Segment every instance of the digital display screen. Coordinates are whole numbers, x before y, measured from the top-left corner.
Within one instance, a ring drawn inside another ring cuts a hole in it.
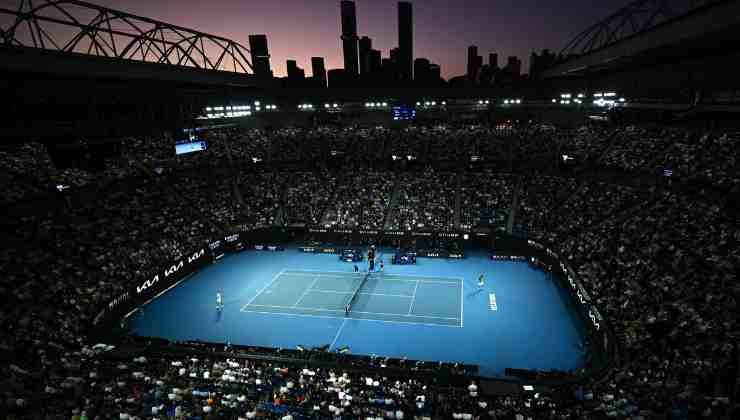
[[[396,121],[412,120],[415,119],[416,113],[415,108],[409,106],[405,106],[392,106],[392,112],[393,120]]]
[[[190,141],[178,142],[175,146],[176,155],[186,154],[189,153],[206,150],[207,146],[206,141],[202,140],[196,140]]]

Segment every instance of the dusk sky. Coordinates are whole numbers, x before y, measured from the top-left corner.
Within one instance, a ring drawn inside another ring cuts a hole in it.
[[[545,48],[557,52],[579,32],[628,4],[630,0],[572,0],[556,1],[534,0],[412,0],[414,19],[414,58],[425,57],[440,65],[444,78],[465,74],[467,46],[476,44],[486,63],[488,52],[498,52],[500,65],[511,55],[518,55],[523,61],[523,71],[528,72],[530,51]],[[169,0],[88,0],[94,3],[236,40],[248,47],[248,34],[267,34],[272,68],[276,76],[284,76],[286,72],[285,59],[294,59],[310,75],[310,56],[325,57],[327,69],[343,67],[340,34],[340,0]],[[373,39],[373,48],[381,50],[383,57],[388,57],[390,48],[397,46],[397,0],[356,0],[359,36],[367,35]]]

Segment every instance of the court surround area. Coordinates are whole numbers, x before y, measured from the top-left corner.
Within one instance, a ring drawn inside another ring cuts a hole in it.
[[[417,265],[396,266],[389,263],[387,252],[385,271],[372,273],[362,287],[358,289],[365,275],[363,263],[359,274],[352,271],[353,264],[339,261],[336,255],[302,253],[293,248],[282,252],[247,251],[228,256],[202,270],[155,299],[128,319],[128,325],[137,335],[178,340],[195,340],[281,348],[329,346],[330,351],[348,347],[351,353],[478,365],[483,376],[503,376],[505,368],[573,370],[583,365],[583,325],[569,303],[566,295],[548,275],[524,262],[492,261],[483,253],[460,260],[419,258]],[[224,298],[224,310],[216,310],[216,294],[220,290]],[[484,288],[479,290],[476,279],[483,272],[487,280]],[[348,314],[344,310],[356,290],[357,295]],[[489,298],[495,292],[497,307],[492,311]]]

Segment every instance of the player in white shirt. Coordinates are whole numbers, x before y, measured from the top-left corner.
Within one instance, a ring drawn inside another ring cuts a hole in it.
[[[218,291],[216,295],[216,304],[217,310],[219,310],[223,309],[223,306],[222,295],[220,291]]]

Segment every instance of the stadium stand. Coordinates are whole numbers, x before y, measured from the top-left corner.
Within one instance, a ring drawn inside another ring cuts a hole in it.
[[[517,141],[504,143],[494,127],[447,126],[442,128],[384,129],[228,129],[217,134],[206,154],[174,157],[171,138],[126,139],[121,154],[103,173],[55,169],[42,144],[30,143],[0,151],[4,247],[0,250],[1,346],[3,353],[1,414],[11,419],[299,418],[536,419],[641,419],[738,418],[737,397],[739,346],[737,268],[740,264],[738,214],[731,202],[739,193],[738,133],[673,127],[619,126],[611,128],[586,126],[574,131],[537,127],[513,128],[507,136]],[[455,229],[456,211],[463,228],[480,226],[483,209],[511,209],[517,225],[528,225],[531,236],[558,245],[612,323],[620,343],[620,358],[603,377],[591,378],[538,395],[487,395],[475,381],[464,385],[400,374],[389,375],[340,366],[320,367],[256,360],[215,351],[179,355],[117,350],[87,338],[96,311],[125,289],[126,283],[216,237],[227,225],[273,226],[296,222],[379,229],[387,219],[394,230],[420,226],[442,231]],[[352,154],[356,144],[368,159],[388,159],[392,155],[455,160],[475,155],[535,160],[567,151],[582,161],[599,162],[635,176],[614,178],[592,173],[499,173],[494,167],[478,172],[440,170],[428,165],[420,174],[403,168],[379,170],[348,166],[340,173],[296,173],[254,165],[253,157],[270,161],[314,159],[320,151]],[[54,187],[58,182],[72,185],[62,200]],[[654,182],[646,187],[633,181],[648,174]],[[659,173],[668,165],[674,170],[668,182]],[[511,207],[518,188],[519,208]]]

